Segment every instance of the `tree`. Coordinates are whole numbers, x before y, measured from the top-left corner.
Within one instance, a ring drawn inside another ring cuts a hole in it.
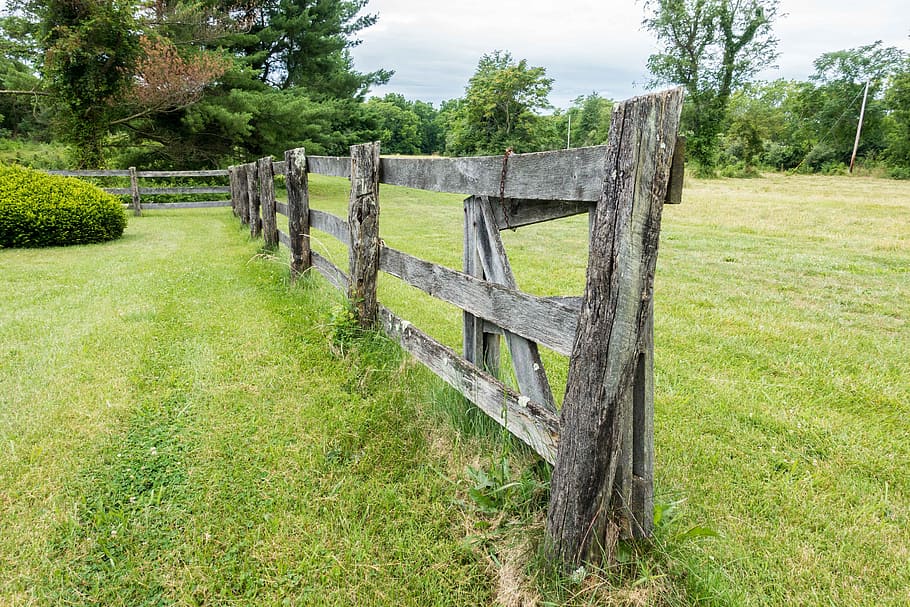
[[[886,153],[888,160],[893,166],[905,169],[910,169],[910,59],[907,59],[891,80],[891,84],[885,95],[885,101],[889,114],[889,121],[887,125],[887,139],[888,145]],[[906,170],[901,174],[910,174]]]
[[[458,108],[447,143],[447,151],[456,154],[502,154],[508,147],[517,152],[538,150],[542,138],[539,129],[544,123],[534,111],[551,108],[547,98],[552,88],[553,80],[546,77],[544,67],[530,67],[524,59],[516,62],[510,53],[496,50],[492,53],[483,55],[474,74],[469,81],[463,103]]]
[[[814,126],[814,144],[807,161],[816,170],[825,163],[848,163],[851,155],[866,81],[870,84],[859,151],[861,157],[870,157],[880,154],[886,146],[884,123],[886,112],[884,92],[890,77],[900,69],[905,53],[894,47],[885,47],[878,41],[872,44],[823,54],[814,61],[815,73],[809,78],[816,85],[805,91],[806,120]]]
[[[421,150],[420,118],[409,106],[406,100],[401,95],[391,94],[382,99],[372,98],[366,103],[368,117],[376,123],[376,134],[374,138],[381,141],[383,152],[393,154],[418,154]]]
[[[134,7],[119,0],[47,0],[40,10],[42,27],[39,43],[44,52],[43,71],[47,86],[61,107],[59,123],[63,136],[77,147],[77,168],[101,167],[104,163],[104,142],[112,117],[115,101],[130,87],[140,53],[139,38],[134,17]]]
[[[717,159],[719,136],[723,129],[731,93],[759,70],[776,59],[776,41],[771,32],[772,24],[778,12],[778,0],[647,0],[644,24],[658,39],[663,51],[649,57],[648,66],[657,83],[679,84],[686,88],[687,102],[683,117],[683,128],[688,134],[687,151],[701,174],[714,174]]]
[[[387,80],[391,73],[384,70],[362,75],[354,70],[348,49],[359,42],[352,36],[375,21],[375,16],[356,16],[367,0],[267,0],[232,7],[229,0],[215,0],[214,6],[232,16],[237,27],[221,27],[222,35],[202,42],[210,51],[220,49],[233,60],[231,67],[208,88],[199,101],[183,109],[152,116],[128,123],[137,152],[134,162],[192,167],[280,154],[286,148],[302,146],[312,153],[335,154],[345,153],[348,146],[375,136],[375,122],[361,102],[369,87]],[[168,36],[180,49],[190,45],[201,36],[196,27],[183,30],[180,19],[165,12]]]

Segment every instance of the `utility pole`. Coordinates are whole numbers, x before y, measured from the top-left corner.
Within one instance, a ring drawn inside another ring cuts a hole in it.
[[[855,141],[849,167],[849,173],[852,174],[858,149],[866,105],[870,81],[866,81],[862,104],[856,134]]]
[[[568,123],[567,138],[567,142],[566,149],[570,149],[571,131],[571,123],[572,115],[570,111],[568,114]]]

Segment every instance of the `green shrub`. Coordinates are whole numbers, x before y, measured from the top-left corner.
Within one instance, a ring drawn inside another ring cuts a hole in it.
[[[95,186],[77,179],[50,175],[18,166],[0,166],[0,247],[35,247],[71,245],[102,242],[120,238],[126,225],[126,216],[118,199]]]

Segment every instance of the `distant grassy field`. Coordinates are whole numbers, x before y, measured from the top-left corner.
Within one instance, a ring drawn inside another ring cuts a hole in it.
[[[559,581],[534,571],[520,539],[540,537],[546,472],[515,447],[452,430],[439,413],[459,406],[427,373],[402,359],[387,344],[346,341],[340,301],[317,277],[289,288],[283,248],[275,258],[259,255],[226,210],[152,212],[131,222],[123,240],[101,246],[0,253],[0,604],[244,604],[409,605],[530,604],[904,605],[910,602],[910,330],[910,184],[870,179],[773,176],[754,180],[688,181],[683,206],[666,208],[656,283],[656,427],[658,500],[677,513],[673,525],[661,525],[656,547],[632,557],[636,566]],[[457,268],[461,266],[461,198],[383,187],[381,235],[390,246]],[[587,218],[579,217],[503,234],[521,288],[537,294],[579,294],[584,282]],[[384,276],[380,298],[403,316],[455,348],[460,345],[460,313]],[[518,487],[496,512],[483,512],[471,496],[481,468],[489,477],[506,456]],[[312,206],[344,214],[348,185],[342,180],[311,176]],[[552,385],[560,392],[567,366],[565,358],[545,352]],[[342,250],[328,235],[314,234],[314,247],[345,265]],[[719,535],[691,541],[684,531],[696,525]]]

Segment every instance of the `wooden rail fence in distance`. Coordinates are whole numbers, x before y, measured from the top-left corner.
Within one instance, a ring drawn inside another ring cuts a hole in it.
[[[649,536],[653,521],[653,283],[662,204],[681,202],[683,142],[677,135],[683,92],[677,89],[616,104],[607,146],[502,157],[412,159],[379,157],[379,143],[352,146],[351,157],[307,157],[303,149],[288,150],[283,160],[230,167],[233,211],[256,235],[259,220],[267,243],[280,243],[290,248],[293,279],[313,267],[351,298],[361,325],[377,327],[554,466],[546,531],[551,557],[568,568],[611,554],[617,538]],[[518,290],[499,231],[589,212],[592,241],[584,297],[541,298]],[[379,183],[466,194],[463,269],[450,269],[384,246],[379,238]],[[388,310],[376,298],[376,276],[380,270],[464,310],[463,352],[459,354]],[[347,219],[309,208],[308,177],[309,172],[350,178],[351,190]],[[566,394],[561,410],[556,409],[538,344],[570,357]],[[334,237],[348,247],[350,276],[309,247],[310,230],[316,228]],[[510,350],[518,391],[498,380],[502,339]],[[286,175],[288,203],[277,203],[271,181],[277,173]],[[271,218],[277,213],[288,216],[288,233],[279,230]]]
[[[136,216],[141,215],[142,209],[181,208],[199,208],[231,206],[231,199],[204,201],[163,203],[142,203],[141,195],[185,195],[208,194],[231,194],[230,186],[144,187],[139,186],[139,179],[152,179],[203,178],[225,178],[229,176],[229,171],[224,169],[212,170],[164,171],[149,170],[140,171],[131,166],[128,170],[51,170],[45,172],[50,174],[73,177],[130,177],[130,188],[103,188],[106,192],[116,195],[131,195],[130,206]]]

